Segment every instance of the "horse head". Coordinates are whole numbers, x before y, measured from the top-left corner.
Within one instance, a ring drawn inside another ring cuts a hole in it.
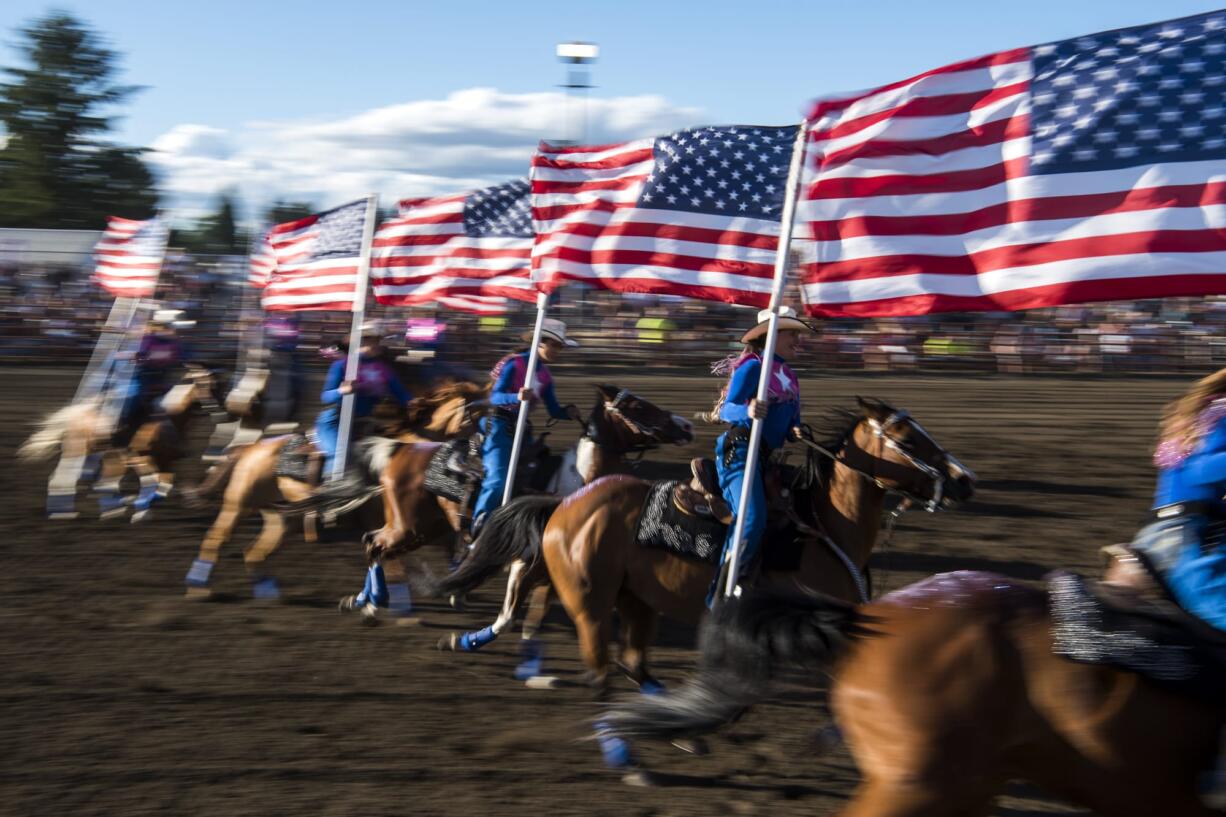
[[[411,401],[405,413],[405,430],[418,430],[448,438],[465,436],[475,430],[477,420],[483,413],[482,405],[488,397],[488,387],[477,383],[462,381],[456,381],[445,385],[422,397]]]
[[[661,444],[685,445],[693,441],[693,425],[688,420],[659,407],[628,390],[607,384],[596,385],[597,401],[588,423],[588,434],[599,442],[612,438],[617,446],[626,450],[651,447]]]
[[[862,468],[880,487],[900,494],[930,511],[952,506],[970,499],[974,492],[976,475],[938,443],[907,411],[896,409],[880,400],[858,397],[857,402],[863,416],[852,437],[857,450],[863,455]],[[849,451],[845,456],[849,462],[862,460]]]
[[[896,409],[883,401],[867,398],[857,398],[858,411],[835,413],[846,425],[822,446],[807,434],[811,449],[808,471],[821,481],[826,481],[835,463],[841,464],[869,480],[883,490],[900,494],[910,502],[932,511],[968,500],[974,494],[975,474],[941,446],[907,411]]]

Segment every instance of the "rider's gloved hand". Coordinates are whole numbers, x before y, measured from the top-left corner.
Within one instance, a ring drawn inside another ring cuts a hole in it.
[[[581,412],[577,405],[573,404],[568,404],[565,408],[568,417],[573,420],[578,421],[582,421]]]
[[[751,399],[748,408],[748,412],[751,419],[758,420],[764,420],[767,416],[769,406],[767,402],[755,399]]]

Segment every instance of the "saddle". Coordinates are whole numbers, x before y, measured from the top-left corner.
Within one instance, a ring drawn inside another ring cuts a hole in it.
[[[481,435],[475,433],[469,437],[454,439],[441,444],[427,465],[424,483],[426,491],[449,500],[466,504],[475,485],[480,485],[483,475],[480,453]]]
[[[279,477],[286,477],[309,484],[314,487],[319,485],[324,457],[305,434],[295,432],[280,449],[274,468],[274,476]]]
[[[696,518],[713,520],[725,525],[732,524],[733,512],[722,497],[718,484],[718,477],[713,460],[702,458],[693,458],[690,463],[692,478],[689,483],[678,482],[672,493],[672,502],[676,509],[685,515]]]
[[[1159,685],[1184,693],[1217,698],[1226,682],[1226,635],[1177,606],[1154,575],[1150,573],[1143,555],[1125,546],[1116,545],[1103,550],[1117,559],[1117,568],[1110,572],[1108,581],[1089,582],[1074,573],[1056,572],[1047,579],[1053,627],[1053,652],[1077,662],[1113,666],[1138,673]]]

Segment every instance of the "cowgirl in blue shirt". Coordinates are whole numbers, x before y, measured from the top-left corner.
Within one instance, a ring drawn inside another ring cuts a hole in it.
[[[766,456],[796,434],[801,421],[801,411],[798,378],[787,363],[798,351],[804,334],[813,331],[809,325],[798,319],[794,310],[785,307],[780,310],[775,355],[768,385],[768,397],[764,404],[755,399],[762,372],[762,355],[769,324],[769,309],[759,313],[759,323],[740,339],[746,347],[740,356],[728,362],[726,367],[717,367],[717,373],[730,372],[731,376],[722,397],[717,417],[733,427],[718,438],[716,444],[716,464],[722,496],[733,510],[737,510],[744,481],[750,427],[755,418],[763,421],[762,446],[757,471],[753,474],[743,533],[744,540],[739,562],[739,572],[743,578],[753,563],[760,540],[765,530],[767,508],[762,472]],[[722,560],[727,561],[732,554],[734,525],[729,525]],[[718,576],[708,598],[709,605],[718,594]]]
[[[1226,387],[1226,368],[1197,382],[1188,393],[1168,406],[1161,428],[1161,440],[1153,458],[1159,470],[1152,522],[1140,530],[1132,544],[1146,555],[1153,569],[1162,577],[1168,591],[1184,609],[1218,629],[1226,632],[1226,541],[1205,541],[1209,523],[1226,521]]]
[[[580,419],[579,409],[572,405],[564,407],[557,400],[551,375],[545,364],[555,362],[566,347],[576,347],[579,343],[567,337],[565,323],[555,319],[545,319],[538,353],[539,359],[533,389],[526,388],[526,379],[529,350],[525,349],[505,357],[491,370],[492,388],[489,402],[494,410],[482,421],[482,429],[485,435],[482,450],[484,477],[481,489],[474,507],[471,533],[474,539],[488,514],[501,504],[508,472],[515,428],[522,398],[528,400],[529,412],[537,401],[543,402],[552,419]]]

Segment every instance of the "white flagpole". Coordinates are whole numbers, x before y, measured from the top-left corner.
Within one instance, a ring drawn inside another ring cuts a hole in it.
[[[510,501],[514,488],[518,461],[527,427],[530,405],[529,401],[521,401],[502,501],[504,505]],[[529,354],[524,383],[524,388],[534,388],[544,320],[547,308],[548,296],[546,292],[538,292],[537,301],[537,314]]]
[[[803,172],[803,160],[809,123],[805,121],[799,126],[793,151],[781,219],[781,228],[776,256],[770,304],[771,311],[756,399],[761,402],[768,400],[770,375],[774,361],[778,327],[778,320],[788,267],[788,257],[793,229],[795,205]],[[752,423],[747,452],[742,489],[737,508],[734,527],[733,546],[728,565],[725,586],[725,597],[731,597],[737,585],[739,561],[743,545],[744,522],[753,481],[757,472],[762,433],[762,420],[754,419]]]
[[[105,381],[113,356],[132,321],[139,299],[125,296],[116,298],[101,331],[73,398],[73,404],[92,397],[98,392]]]
[[[368,284],[371,248],[377,213],[377,193],[367,197],[367,207],[354,300],[348,355],[343,382],[352,382],[357,378]],[[352,427],[355,395],[351,393],[343,396],[341,407],[336,453],[330,478],[335,481],[344,475]]]

